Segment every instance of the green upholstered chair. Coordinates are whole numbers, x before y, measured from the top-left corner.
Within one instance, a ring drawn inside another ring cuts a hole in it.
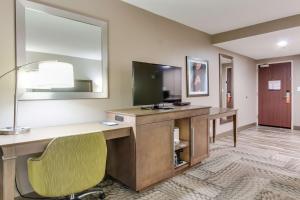
[[[92,190],[86,193],[81,193],[95,186],[103,180],[105,173],[107,150],[106,141],[103,133],[93,133],[91,134],[87,134],[57,138],[51,141],[41,156],[37,158],[30,158],[28,161],[28,174],[31,185],[35,192],[41,196],[48,197],[67,197],[71,199],[80,199],[90,194],[99,194],[100,199],[104,199],[104,194],[100,188]]]

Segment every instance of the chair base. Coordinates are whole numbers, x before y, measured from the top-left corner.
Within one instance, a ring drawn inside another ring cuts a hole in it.
[[[75,194],[72,195],[67,199],[72,200],[80,200],[90,195],[98,195],[98,198],[101,199],[105,199],[105,194],[101,188],[95,188],[79,195],[75,195]]]

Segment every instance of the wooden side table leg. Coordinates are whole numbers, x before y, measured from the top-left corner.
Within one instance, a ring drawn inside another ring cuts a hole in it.
[[[213,119],[213,143],[215,143],[216,131],[216,121],[217,120]]]
[[[10,154],[15,150],[8,148],[6,149],[2,148],[2,150],[0,162],[0,200],[14,200],[15,192],[15,173],[16,161],[16,157]],[[8,155],[5,154],[8,153]]]
[[[233,133],[234,143],[234,147],[236,147],[237,139],[237,118],[236,114],[234,115],[233,116]]]

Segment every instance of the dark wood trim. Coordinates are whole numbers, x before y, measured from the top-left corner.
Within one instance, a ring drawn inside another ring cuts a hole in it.
[[[189,56],[186,56],[186,96],[189,97],[200,97],[209,96],[210,92],[209,87],[209,61],[207,60],[197,58]],[[208,93],[206,94],[190,95],[189,92],[189,81],[188,83],[189,79],[188,66],[188,61],[189,59],[193,59],[198,60],[203,62],[207,62],[207,87]]]
[[[213,119],[213,143],[215,143],[215,139],[216,129],[216,119]]]
[[[237,115],[233,115],[233,133],[234,143],[234,147],[236,147],[237,139]]]

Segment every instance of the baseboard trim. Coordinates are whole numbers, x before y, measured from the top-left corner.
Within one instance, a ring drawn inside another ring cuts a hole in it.
[[[255,122],[239,127],[238,130],[238,131],[242,131],[250,128],[258,126],[257,125],[257,123]]]
[[[300,126],[294,126],[293,129],[296,130],[300,130]]]
[[[239,132],[250,128],[253,127],[257,126],[257,123],[255,122],[253,123],[251,123],[237,128],[238,133]],[[221,133],[216,135],[216,139],[224,138],[225,137],[229,135],[232,135],[233,134],[233,130],[231,128],[231,130],[224,132]],[[212,142],[212,137],[210,137],[210,141]]]

